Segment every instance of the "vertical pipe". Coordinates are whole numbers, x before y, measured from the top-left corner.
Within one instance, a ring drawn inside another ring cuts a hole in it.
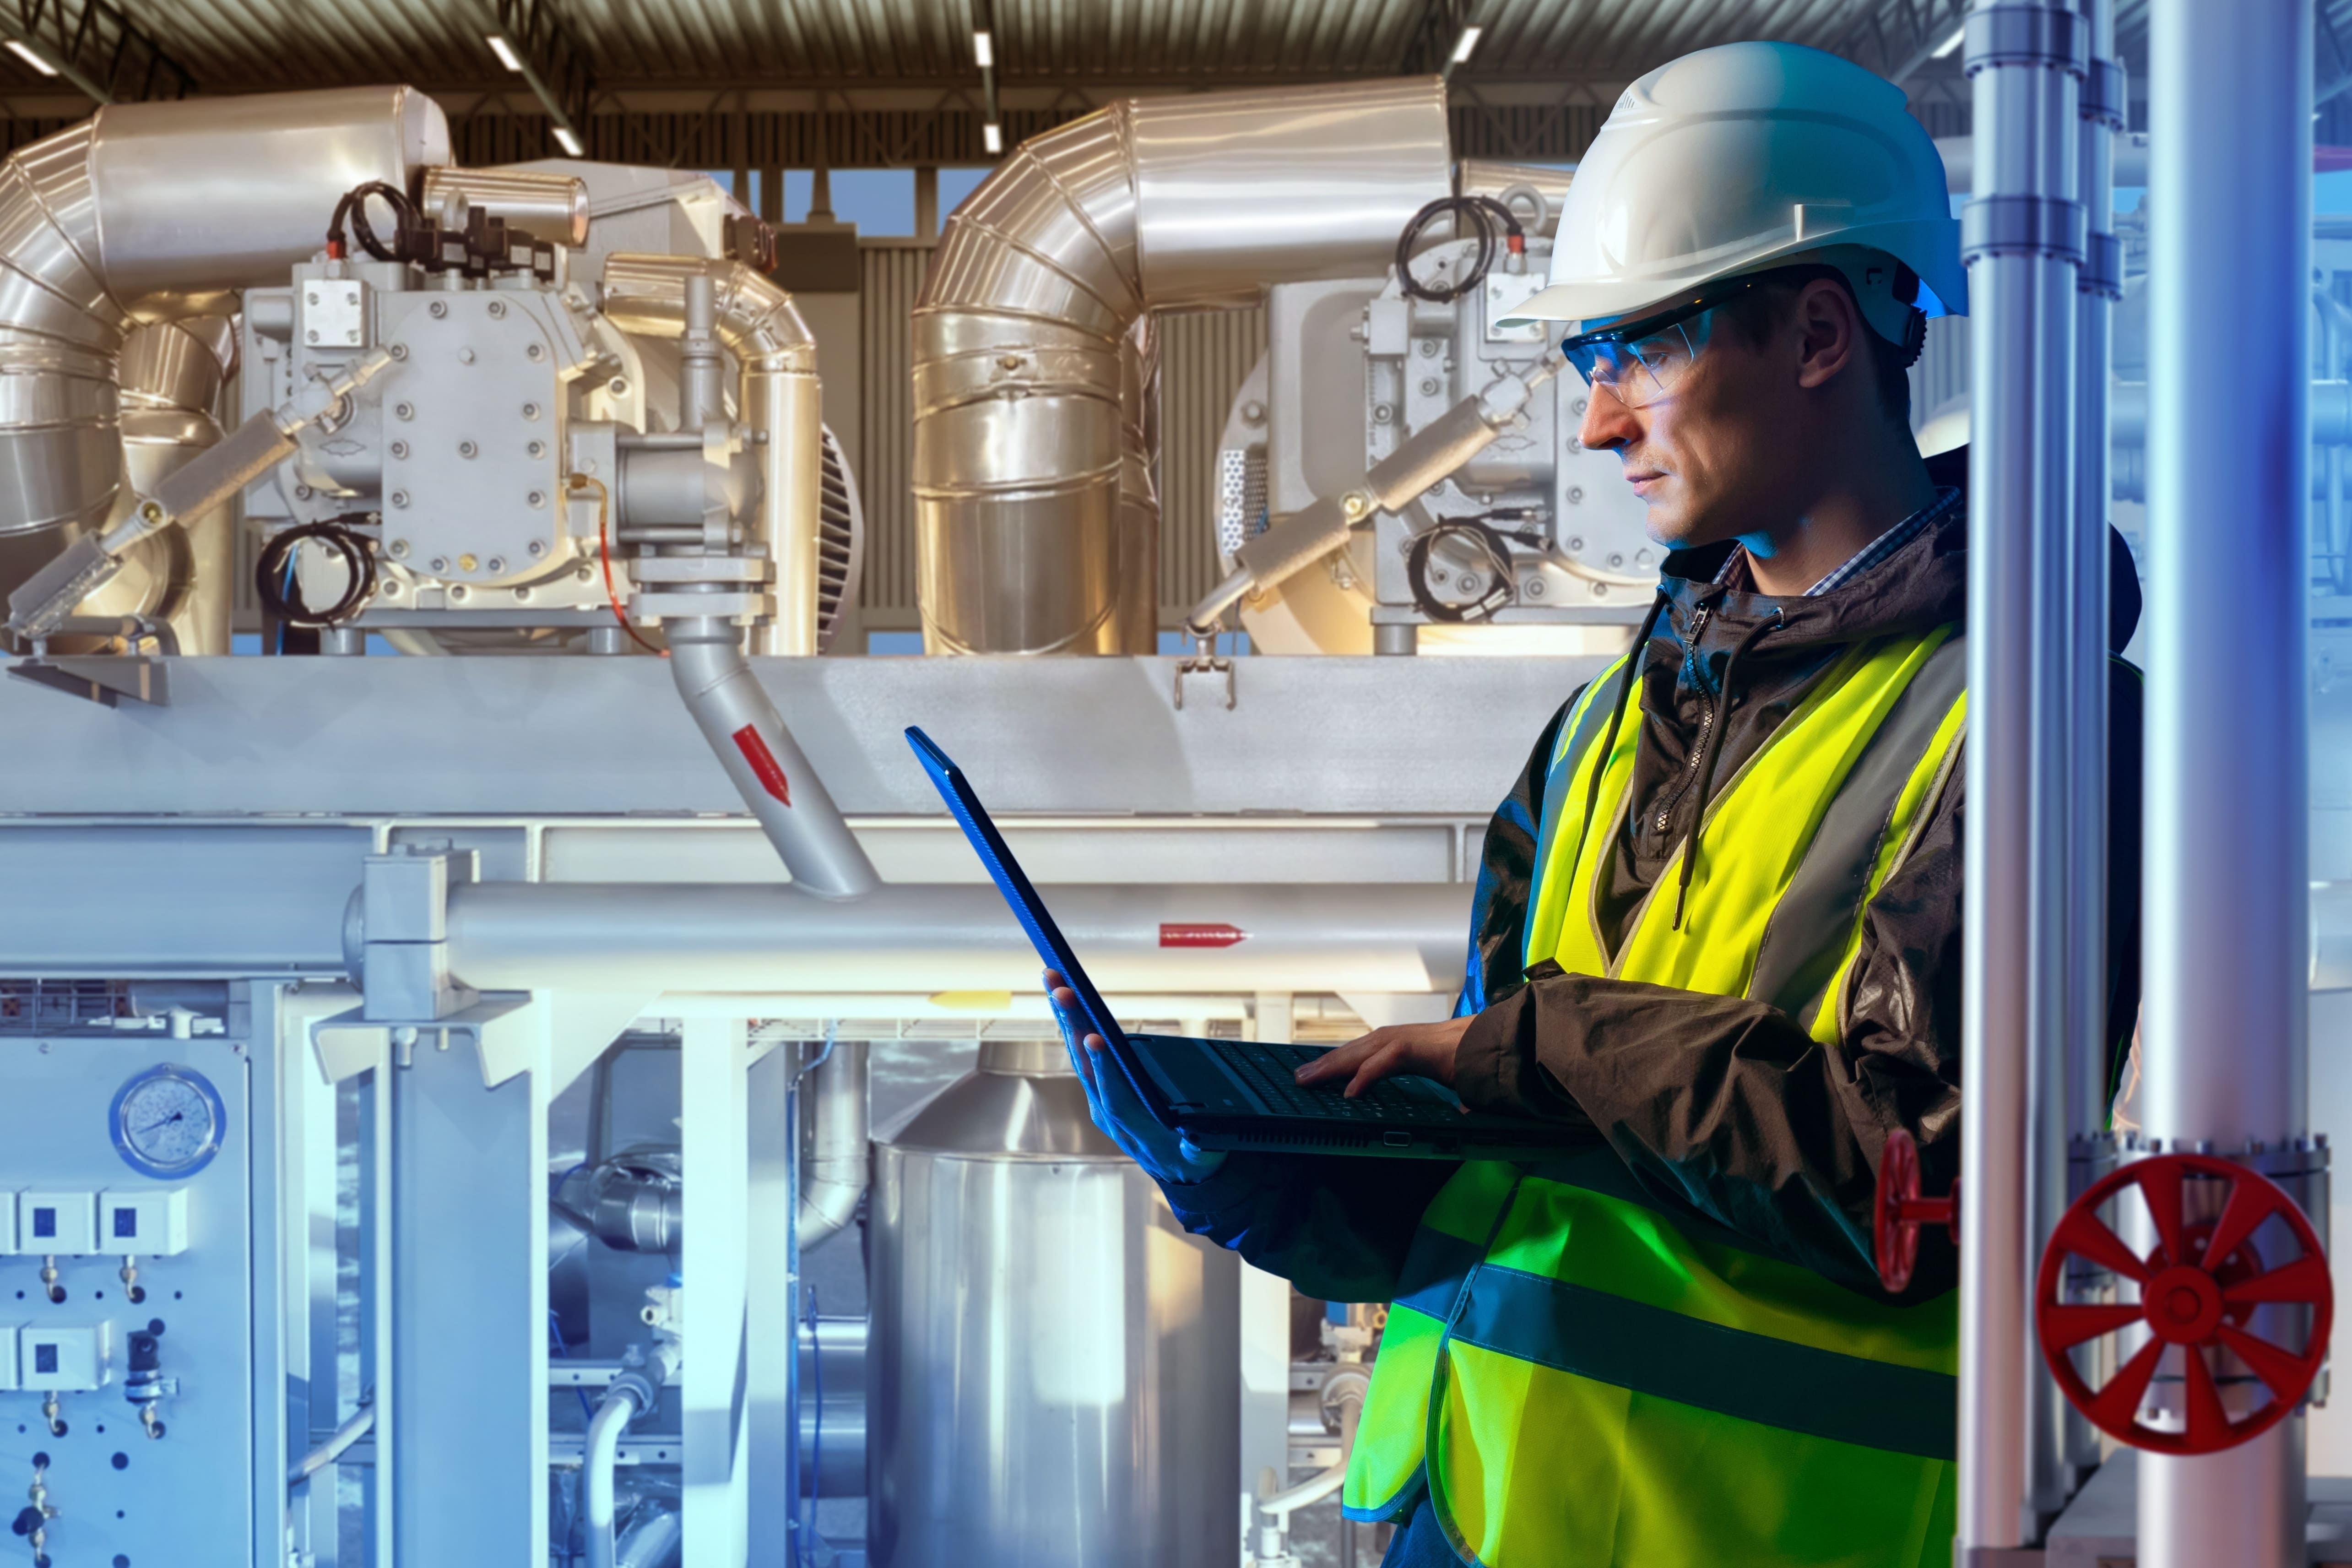
[[[2223,1154],[2305,1131],[2307,931],[2306,524],[2310,492],[2307,435],[2313,5],[2306,0],[2248,6],[2157,0],[2150,5],[2150,265],[2147,481],[2150,557],[2145,853],[2145,1127],[2151,1139],[2208,1141]],[[2140,1457],[2138,1536],[2144,1568],[2273,1568],[2304,1560],[2301,1417],[2231,1450],[2198,1458]],[[2231,371],[2225,390],[2210,375],[2213,329],[2225,318]]]
[[[2121,259],[2113,213],[2113,138],[2126,128],[2126,77],[2115,56],[2114,0],[2082,0],[2089,51],[2079,117],[2078,192],[2086,210],[2086,244],[2076,299],[2075,501],[2068,551],[2071,708],[2065,730],[2068,750],[2066,994],[2060,1041],[2066,1070],[2066,1129],[2071,1136],[2091,1136],[2105,1127],[2108,1078],[2106,901],[2107,858],[2107,671],[2110,486],[2110,396],[2113,306],[2121,296]],[[2096,1432],[2045,1377],[2039,1386],[2057,1427],[2057,1477],[2063,1495],[2101,1462]],[[2036,1239],[2045,1238],[2072,1194],[2059,1184],[2038,1212]]]
[[[2082,206],[2074,199],[2084,39],[2078,14],[2060,5],[1979,1],[1968,21],[1966,59],[1974,98],[1974,196],[1963,212],[1963,247],[1970,276],[1973,381],[1969,673],[1971,715],[1966,787],[1971,819],[1966,851],[1963,1164],[1970,1193],[1963,1209],[1958,1551],[1960,1563],[2036,1540],[2052,1449],[2049,1421],[2037,1419],[2025,1317],[2034,1215],[2064,1176],[2063,1077],[2058,1042],[2063,879],[2055,849],[2064,798],[2052,743],[2064,719],[2063,564],[2073,510],[2074,299],[2084,239]]]

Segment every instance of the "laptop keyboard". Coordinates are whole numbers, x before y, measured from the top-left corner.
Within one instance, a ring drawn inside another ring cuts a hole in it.
[[[1298,1116],[1366,1121],[1400,1121],[1444,1124],[1458,1121],[1461,1115],[1449,1105],[1410,1092],[1390,1080],[1381,1080],[1351,1100],[1343,1093],[1344,1082],[1309,1088],[1297,1084],[1292,1076],[1297,1068],[1325,1053],[1325,1048],[1255,1041],[1214,1041],[1224,1061],[1251,1084],[1277,1112]]]

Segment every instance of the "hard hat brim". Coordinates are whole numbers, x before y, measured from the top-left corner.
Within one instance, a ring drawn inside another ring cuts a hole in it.
[[[1541,323],[1561,323],[1571,334],[1652,313],[1685,294],[1722,279],[1769,268],[1792,257],[1832,246],[1862,246],[1883,251],[1909,265],[1924,283],[1918,307],[1930,317],[1968,313],[1967,277],[1958,257],[1958,223],[1948,219],[1866,226],[1799,237],[1792,229],[1785,240],[1746,251],[1736,265],[1712,267],[1673,277],[1626,277],[1603,280],[1554,284],[1534,294],[1495,321],[1498,329]]]

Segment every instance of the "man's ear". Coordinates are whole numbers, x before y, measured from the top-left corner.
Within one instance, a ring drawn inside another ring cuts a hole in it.
[[[1831,279],[1815,279],[1803,286],[1795,303],[1793,321],[1799,345],[1798,386],[1807,389],[1822,387],[1847,368],[1861,350],[1860,333],[1864,327],[1856,303],[1845,289]]]

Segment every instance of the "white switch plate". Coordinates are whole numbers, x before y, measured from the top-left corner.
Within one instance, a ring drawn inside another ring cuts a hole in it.
[[[21,1250],[17,1246],[17,1215],[16,1194],[13,1192],[0,1191],[0,1256],[15,1256]]]
[[[103,1388],[110,1379],[111,1323],[103,1320],[96,1324],[68,1327],[28,1327],[18,1331],[17,1361],[19,1386],[26,1391],[84,1392]]]
[[[108,1255],[165,1257],[176,1255],[186,1249],[186,1194],[184,1189],[150,1190],[106,1190],[98,1195],[98,1224],[100,1251]]]
[[[18,1387],[18,1344],[19,1331],[15,1326],[0,1327],[0,1391],[12,1391]]]
[[[99,1253],[95,1194],[89,1192],[71,1193],[29,1190],[16,1195],[18,1251],[26,1256],[89,1256]]]

